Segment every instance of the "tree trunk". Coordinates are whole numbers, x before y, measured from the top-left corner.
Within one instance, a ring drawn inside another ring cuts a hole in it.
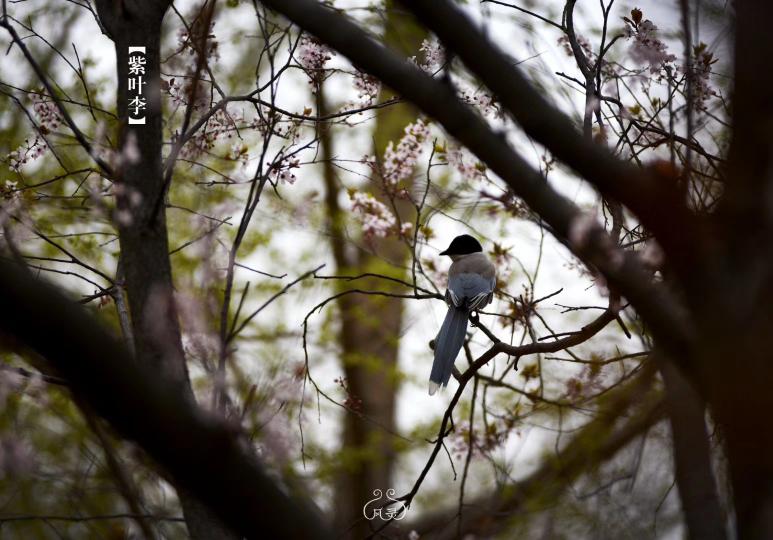
[[[162,373],[193,404],[195,399],[190,384],[182,343],[178,318],[173,296],[173,285],[163,198],[162,149],[163,132],[160,87],[160,43],[163,17],[170,4],[164,1],[111,2],[107,0],[97,0],[97,6],[100,20],[114,42],[117,62],[117,109],[120,120],[119,149],[123,150],[129,144],[135,144],[139,152],[139,160],[123,159],[113,180],[118,188],[117,211],[123,215],[118,219],[121,260],[132,323],[136,358]],[[137,46],[146,48],[145,85],[142,91],[147,100],[146,124],[128,125],[128,48]],[[191,539],[238,538],[197,500],[180,490],[179,495]]]
[[[726,530],[712,467],[711,453],[705,421],[705,404],[698,394],[670,361],[664,360],[660,369],[665,384],[666,403],[672,429],[673,455],[676,479],[684,518],[687,528],[689,538],[693,540],[725,540]]]
[[[391,482],[396,450],[394,446],[395,399],[398,386],[397,371],[399,337],[403,321],[401,299],[377,296],[345,295],[338,302],[341,323],[339,338],[343,368],[351,397],[359,401],[359,411],[345,413],[340,455],[342,463],[336,479],[336,529],[343,538],[364,538],[379,524],[363,520],[363,505],[374,497],[373,490],[398,489]],[[406,276],[400,269],[409,255],[405,245],[393,240],[381,240],[374,247],[379,256],[347,250],[343,216],[337,199],[342,191],[330,159],[334,156],[330,133],[325,125],[320,132],[323,158],[330,237],[338,274],[354,275],[369,272],[401,278]],[[425,34],[411,19],[389,6],[384,31],[384,42],[407,55],[415,55]],[[380,110],[374,135],[376,154],[382,154],[390,140],[396,142],[402,135],[404,127],[417,117],[417,109],[407,104]],[[358,283],[362,288],[399,292],[401,287],[375,278]],[[320,115],[328,113],[324,96],[320,91]],[[380,190],[374,185],[370,189],[375,197],[381,198]],[[401,219],[415,220],[415,215],[406,213]],[[384,90],[381,97],[391,97],[391,91]]]

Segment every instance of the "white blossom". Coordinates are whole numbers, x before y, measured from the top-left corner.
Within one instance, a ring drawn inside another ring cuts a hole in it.
[[[134,132],[130,132],[127,137],[122,150],[120,158],[121,163],[136,164],[141,160],[141,154],[137,142],[136,136]]]
[[[132,214],[129,210],[125,209],[119,209],[115,211],[114,216],[115,220],[119,225],[127,227],[131,226],[133,223],[133,218]]]
[[[492,96],[484,92],[479,91],[474,92],[464,91],[461,96],[463,101],[479,110],[483,116],[493,116],[497,118],[502,118],[502,113]]]
[[[716,61],[705,43],[701,43],[693,48],[694,57],[692,67],[692,72],[687,74],[692,85],[693,99],[699,107],[704,107],[707,100],[713,96],[717,95],[715,91],[709,84],[711,73],[711,67]]]

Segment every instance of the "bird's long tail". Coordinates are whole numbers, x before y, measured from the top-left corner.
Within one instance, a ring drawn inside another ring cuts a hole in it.
[[[455,360],[463,344],[468,320],[468,314],[467,310],[450,306],[435,342],[434,357],[429,386],[429,394],[433,395],[441,383],[445,387],[450,380]]]

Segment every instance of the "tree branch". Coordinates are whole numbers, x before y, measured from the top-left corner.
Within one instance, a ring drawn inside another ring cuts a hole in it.
[[[573,223],[582,218],[579,209],[571,202],[557,193],[522,157],[512,150],[505,138],[494,132],[482,118],[458,99],[453,89],[440,80],[434,79],[415,66],[378,43],[345,16],[313,0],[263,0],[264,4],[285,15],[297,24],[346,56],[361,69],[372,74],[433,117],[452,135],[470,149],[550,226],[554,235],[566,243]],[[654,334],[679,358],[686,358],[687,344],[692,341],[693,331],[681,303],[660,285],[654,284],[633,253],[620,253],[600,225],[595,223],[584,246],[570,246],[586,263],[600,270],[612,286],[628,299],[647,321]],[[588,152],[582,159],[584,164],[588,155],[603,157],[601,166],[594,164],[591,169],[604,169],[607,163],[611,169],[603,171],[603,177],[610,181],[614,178],[632,179],[635,193],[651,201],[651,194],[642,173],[594,147],[591,152],[585,148],[585,143],[577,141],[578,147],[569,145],[571,158],[579,148],[581,153]],[[570,134],[576,131],[562,120],[553,128]],[[464,15],[454,10],[455,19],[462,17],[464,25],[457,30],[462,33],[469,23]],[[504,71],[513,71],[508,64]]]
[[[36,279],[16,265],[0,261],[0,328],[45,357],[68,382],[72,392],[86,401],[124,436],[135,441],[167,471],[179,486],[188,490],[211,508],[223,521],[248,538],[331,538],[330,534],[310,506],[282,491],[250,456],[233,429],[206,413],[180,392],[169,390],[176,387],[162,370],[152,370],[148,363],[135,361],[124,345],[81,308],[68,300],[51,285]]]

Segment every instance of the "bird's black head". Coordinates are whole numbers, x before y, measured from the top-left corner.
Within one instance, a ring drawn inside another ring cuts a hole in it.
[[[483,251],[481,244],[473,237],[465,234],[456,237],[445,251],[441,252],[440,255],[465,255]]]

